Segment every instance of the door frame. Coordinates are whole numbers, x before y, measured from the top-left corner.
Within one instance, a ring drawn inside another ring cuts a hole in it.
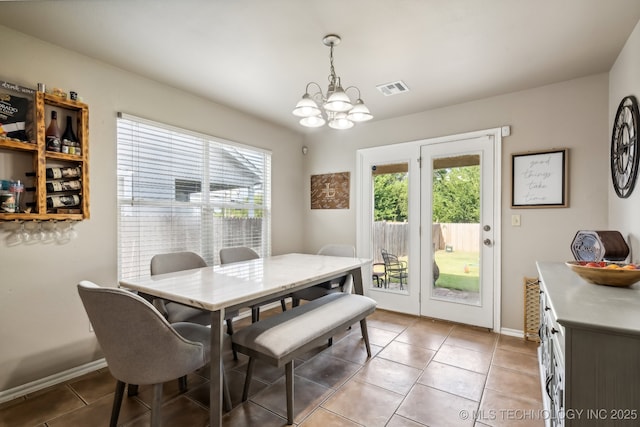
[[[420,146],[436,143],[451,142],[462,139],[468,139],[484,136],[493,136],[494,152],[494,183],[493,187],[494,195],[494,207],[493,222],[494,226],[493,243],[494,253],[493,266],[494,272],[493,295],[493,331],[498,333],[501,329],[501,291],[502,287],[501,264],[502,254],[501,247],[502,211],[502,133],[500,127],[481,130],[440,137],[424,139],[357,150],[356,157],[356,242],[358,257],[367,258],[372,258],[371,249],[371,224],[373,206],[371,192],[371,176],[368,159],[373,155],[385,156],[386,162],[407,161],[407,153],[410,153],[409,203],[416,197],[413,203],[420,205],[420,175],[411,174],[411,167],[420,162]],[[420,251],[420,239],[413,239],[418,240],[416,249],[411,241],[409,256],[415,260],[410,265],[420,265],[422,257]],[[375,299],[379,296],[371,293],[371,274],[363,278],[368,285],[364,292]],[[403,311],[394,308],[396,304],[379,304],[380,308],[396,311]],[[407,312],[407,314],[420,314],[421,295],[417,293],[418,303],[418,312]],[[410,277],[413,283],[422,283],[421,276],[417,276],[418,281]],[[409,210],[410,219],[414,214],[410,205]],[[411,185],[411,180],[418,180],[417,185]],[[418,231],[423,229],[417,220]],[[413,274],[426,274],[419,270]],[[412,293],[412,297],[417,297]]]

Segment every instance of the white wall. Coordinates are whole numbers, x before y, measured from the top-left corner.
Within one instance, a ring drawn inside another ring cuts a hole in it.
[[[611,131],[619,103],[625,96],[633,95],[640,100],[640,21],[630,36],[610,72],[609,79],[609,138],[611,138]],[[629,197],[625,199],[620,199],[615,192],[611,183],[611,178],[609,178],[609,229],[620,231],[624,237],[630,239],[634,262],[640,262],[640,220],[638,219],[640,211],[640,182],[636,182],[636,187]]]
[[[303,196],[301,140],[300,135],[198,97],[134,75],[97,61],[56,47],[0,26],[0,49],[3,58],[0,79],[35,88],[37,82],[78,92],[89,107],[91,219],[77,225],[78,238],[67,245],[35,245],[7,247],[4,241],[5,233],[0,234],[0,392],[86,363],[99,357],[98,348],[76,290],[78,280],[88,279],[103,285],[115,286],[117,282],[116,155],[116,112],[121,111],[239,142],[272,150],[273,219],[272,236],[274,254],[301,250],[303,219],[299,204]],[[15,178],[7,154],[0,153],[0,178]]]
[[[601,229],[607,225],[608,147],[608,80],[607,73],[592,76],[543,87],[421,113],[390,120],[365,123],[345,132],[329,130],[307,134],[306,143],[309,147],[306,164],[305,189],[306,218],[305,235],[306,251],[313,252],[327,242],[345,242],[354,244],[356,240],[356,215],[354,191],[355,153],[356,149],[511,125],[511,136],[503,139],[502,166],[502,281],[502,327],[523,330],[523,277],[537,277],[535,261],[564,261],[572,259],[570,244],[578,229]],[[510,209],[511,173],[511,153],[561,147],[569,148],[569,208]],[[351,206],[349,210],[311,210],[309,196],[309,176],[314,174],[350,171],[352,176]],[[511,214],[521,214],[521,227],[511,227]]]

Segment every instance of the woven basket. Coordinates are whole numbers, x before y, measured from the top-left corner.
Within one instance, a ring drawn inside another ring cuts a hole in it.
[[[540,326],[539,289],[539,278],[534,278],[524,277],[524,339],[528,341],[540,342],[538,331]]]

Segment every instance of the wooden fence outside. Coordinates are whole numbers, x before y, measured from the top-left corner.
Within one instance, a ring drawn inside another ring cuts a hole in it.
[[[432,228],[433,243],[436,250],[446,250],[448,246],[452,250],[466,252],[475,252],[479,251],[480,238],[480,229],[479,224],[475,223],[470,224],[462,223],[435,223]],[[408,256],[409,231],[408,223],[380,221],[373,223],[373,236],[374,262],[382,262],[381,251],[383,249],[400,257]]]

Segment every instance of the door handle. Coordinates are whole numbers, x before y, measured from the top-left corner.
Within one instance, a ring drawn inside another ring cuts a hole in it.
[[[488,238],[485,238],[483,242],[485,246],[491,247],[490,246],[492,245],[492,241]]]

